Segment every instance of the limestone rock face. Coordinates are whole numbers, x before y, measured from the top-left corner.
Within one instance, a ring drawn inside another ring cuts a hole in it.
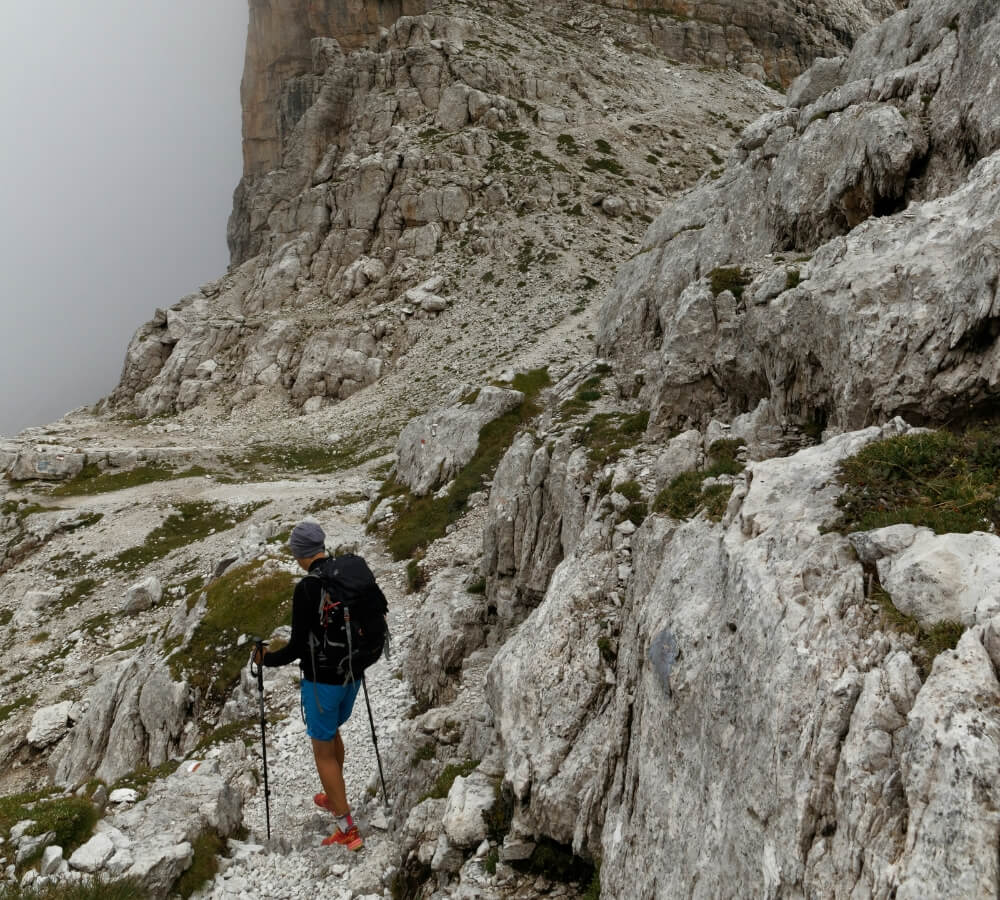
[[[291,80],[313,72],[313,39],[321,39],[320,51],[324,59],[336,58],[342,50],[351,51],[363,46],[402,15],[413,15],[424,12],[430,0],[356,0],[335,3],[300,0],[291,3],[274,0],[251,0],[249,29],[242,89],[244,147],[244,171],[247,176],[272,170],[280,164],[284,140],[307,108],[308,93],[301,89],[286,92],[285,87]]]
[[[190,702],[188,685],[173,682],[166,667],[157,656],[140,653],[110,669],[87,693],[88,711],[49,761],[55,784],[70,786],[95,776],[110,784],[142,765],[156,767],[183,748],[186,740],[193,736],[185,732]]]
[[[775,422],[851,428],[901,412],[936,421],[988,401],[1000,384],[995,273],[1000,185],[1000,100],[990,55],[1000,35],[1000,11],[971,0],[918,0],[864,37],[842,63],[821,62],[800,81],[787,109],[768,115],[746,129],[722,176],[673,202],[649,230],[639,255],[619,271],[617,284],[603,310],[599,348],[625,366],[641,367],[647,373],[643,396],[653,409],[654,426],[705,421],[716,410],[729,420],[768,399]],[[967,104],[969,115],[954,113]]]
[[[491,602],[495,604],[501,621],[510,624],[520,620],[541,598],[557,565],[567,554],[572,553],[587,519],[588,503],[581,493],[587,478],[588,462],[585,451],[564,438],[540,447],[533,435],[523,434],[517,438],[497,468],[490,496],[484,538],[484,573],[488,579]]]
[[[759,895],[916,896],[922,888],[944,897],[995,894],[1000,883],[994,856],[974,848],[997,837],[992,786],[975,795],[973,784],[993,785],[999,718],[988,698],[1000,688],[990,658],[1000,619],[972,627],[954,652],[942,653],[924,682],[899,636],[879,630],[864,594],[865,576],[848,539],[819,529],[835,512],[837,461],[873,441],[907,429],[898,422],[841,436],[790,457],[753,463],[748,484],[738,488],[721,525],[700,517],[679,526],[653,515],[632,536],[634,574],[620,611],[612,601],[613,565],[588,543],[597,520],[588,525],[575,553],[561,562],[540,605],[497,654],[488,674],[488,695],[501,741],[507,780],[518,799],[514,827],[523,834],[544,833],[602,858],[602,888],[614,896],[683,895],[695,881],[707,896]],[[599,621],[611,624],[611,640],[603,641]]]
[[[471,403],[459,403],[444,410],[432,412],[411,421],[402,431],[397,446],[396,478],[417,495],[422,496],[452,479],[474,456],[478,446],[480,428],[519,407],[524,399],[524,393],[489,386],[482,389]]]

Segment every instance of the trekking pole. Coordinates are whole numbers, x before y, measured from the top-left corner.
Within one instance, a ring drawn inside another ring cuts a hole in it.
[[[386,786],[382,764],[378,748],[378,744],[368,691],[366,678],[363,674],[362,681],[368,713],[370,722],[375,752],[383,791],[383,800],[386,807],[389,805]]]
[[[253,657],[251,661],[251,674],[256,675],[260,702],[261,726],[263,765],[264,788],[266,819],[267,837],[269,842],[271,837],[269,807],[269,789],[266,744],[266,723],[263,688],[263,657],[265,642],[261,639],[255,639],[256,651],[254,657],[259,652],[261,656],[261,662],[256,665],[256,672]]]

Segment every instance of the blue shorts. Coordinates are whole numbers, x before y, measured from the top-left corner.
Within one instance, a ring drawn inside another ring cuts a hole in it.
[[[339,728],[351,715],[356,697],[360,688],[360,680],[344,685],[331,685],[302,680],[300,687],[302,707],[305,715],[308,736],[314,740],[329,741],[335,737]]]

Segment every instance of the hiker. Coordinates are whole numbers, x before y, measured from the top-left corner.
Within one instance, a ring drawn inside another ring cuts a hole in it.
[[[327,612],[342,605],[333,603],[324,581],[331,559],[325,550],[325,533],[315,521],[303,521],[294,528],[287,545],[306,575],[296,586],[293,598],[291,638],[286,646],[276,651],[254,651],[254,663],[274,668],[298,660],[302,670],[301,701],[316,766],[324,791],[313,796],[315,804],[333,813],[337,827],[333,834],[322,840],[323,845],[342,845],[353,851],[361,849],[363,841],[348,804],[343,773],[345,750],[339,729],[350,717],[362,681],[363,667],[375,659],[358,659],[356,650],[353,659],[341,643],[330,643],[324,639]],[[384,633],[385,599],[361,557],[340,557],[355,571],[363,571],[369,580],[362,587],[376,596],[375,607]],[[382,654],[380,642],[375,660]]]

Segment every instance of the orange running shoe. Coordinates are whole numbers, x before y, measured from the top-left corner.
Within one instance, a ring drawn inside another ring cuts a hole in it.
[[[358,851],[363,845],[363,840],[356,825],[353,825],[345,832],[338,828],[335,833],[326,838],[322,842],[323,846],[341,845],[352,851]]]

